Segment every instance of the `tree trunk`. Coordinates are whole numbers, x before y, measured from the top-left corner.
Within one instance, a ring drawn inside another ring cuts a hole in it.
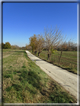
[[[36,56],[37,51],[33,52],[35,53]]]
[[[40,56],[40,52],[38,52],[38,56]]]
[[[50,58],[50,54],[48,52],[48,61]]]
[[[60,60],[62,55],[62,49],[61,52],[59,59],[58,66],[60,64]]]

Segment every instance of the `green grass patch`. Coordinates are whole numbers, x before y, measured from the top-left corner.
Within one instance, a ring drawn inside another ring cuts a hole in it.
[[[7,86],[6,91],[9,92],[12,88],[12,86],[8,87]]]
[[[29,59],[25,51],[19,50],[3,50],[3,53],[9,52],[13,53],[9,56],[4,58],[3,61],[3,102],[6,103],[75,103],[77,102],[75,98],[69,94],[69,93],[53,80],[44,72],[33,62]]]
[[[73,73],[77,74],[77,51],[64,51],[62,52],[62,56],[60,60],[60,64],[59,61],[60,51],[56,52],[56,54],[52,54],[51,58],[49,59],[51,60],[48,60],[47,55],[47,51],[42,51],[39,57],[40,58],[46,61],[58,66],[67,70]],[[35,55],[38,56],[38,54]],[[31,52],[31,51],[30,50],[30,52]]]
[[[26,68],[25,64],[24,66],[23,64],[22,68]]]

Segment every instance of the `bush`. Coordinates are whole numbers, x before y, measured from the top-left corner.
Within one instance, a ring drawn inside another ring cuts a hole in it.
[[[11,49],[11,44],[8,42],[7,42],[4,44],[3,42],[2,47],[4,49]]]

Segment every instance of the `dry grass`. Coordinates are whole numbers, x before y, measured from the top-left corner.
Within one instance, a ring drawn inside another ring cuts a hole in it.
[[[3,59],[3,102],[6,103],[62,103],[75,103],[76,101],[70,94],[58,84],[54,81],[44,72],[33,62],[28,58],[26,53],[24,51],[20,51],[16,50],[17,51],[13,51],[13,53],[9,56]],[[12,50],[10,51],[6,50],[7,52],[11,52]]]
[[[20,67],[24,66],[22,65],[25,64],[23,65],[28,66],[28,61],[24,58],[26,57],[19,57],[17,60],[15,67],[19,66]]]
[[[12,54],[5,55],[4,53],[3,58],[5,58],[11,55]]]

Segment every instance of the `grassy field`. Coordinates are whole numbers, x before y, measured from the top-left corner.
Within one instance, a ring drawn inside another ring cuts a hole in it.
[[[5,50],[7,49],[3,50],[3,103],[75,103],[77,102],[75,98],[72,96],[56,82],[53,80],[44,72],[33,62],[27,57],[27,55],[24,50]]]
[[[53,53],[50,59],[51,60],[47,60],[47,51],[42,51],[39,57],[42,59],[47,61],[53,64],[65,69],[76,74],[77,74],[77,51],[63,51],[61,59],[59,65],[58,63],[59,61],[60,51],[57,51],[54,55]],[[36,56],[38,56],[37,53]]]

